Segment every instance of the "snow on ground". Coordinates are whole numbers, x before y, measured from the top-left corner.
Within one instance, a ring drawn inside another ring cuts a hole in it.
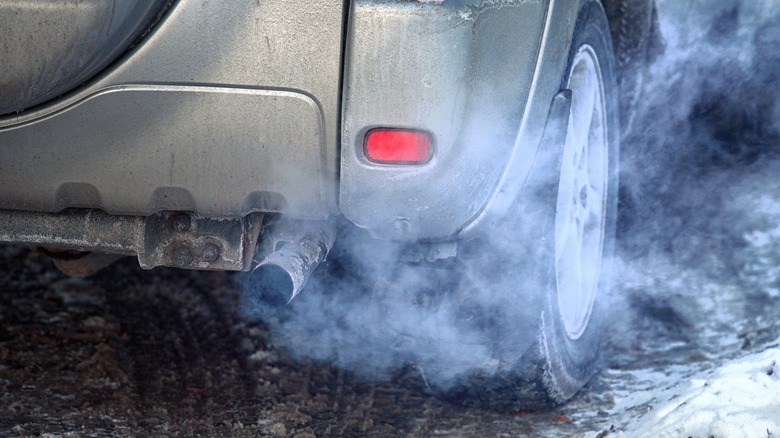
[[[776,224],[780,215],[780,183],[776,181],[776,166],[755,166],[749,176],[744,176],[724,191],[724,201],[720,207],[723,217],[735,218],[733,230],[742,244],[717,257],[727,259],[728,263],[709,261],[705,268],[680,270],[677,262],[669,257],[649,256],[640,263],[627,262],[621,269],[623,275],[617,293],[650,296],[659,311],[666,313],[668,327],[652,326],[634,322],[636,328],[627,336],[622,334],[616,339],[618,352],[629,351],[636,346],[647,352],[638,358],[616,359],[618,365],[604,371],[601,378],[611,389],[614,404],[607,409],[613,426],[605,436],[603,430],[587,433],[585,437],[700,437],[705,438],[780,437],[780,342],[777,319],[780,315],[780,299],[777,292],[780,276],[776,268],[779,264],[780,228]],[[705,245],[695,252],[702,254],[708,252]],[[633,319],[637,314],[623,309]]]
[[[653,407],[629,423],[625,430],[613,436],[628,437],[707,437],[724,438],[780,436],[780,339],[773,346],[761,352],[730,361],[716,368],[701,372],[661,390],[654,388],[620,397],[616,396],[616,410],[631,412],[653,403]],[[654,372],[648,372],[646,376],[656,382],[669,380],[669,376],[659,376]],[[594,433],[586,436],[598,436]]]

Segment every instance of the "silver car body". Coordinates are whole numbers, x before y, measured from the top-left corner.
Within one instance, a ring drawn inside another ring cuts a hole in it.
[[[532,168],[553,97],[559,91],[579,2],[575,0],[378,1],[178,0],[126,52],[86,82],[61,95],[0,116],[0,210],[50,214],[73,208],[99,209],[113,216],[148,216],[161,211],[188,211],[207,218],[239,218],[255,212],[282,213],[295,219],[321,219],[340,214],[378,237],[403,240],[439,240],[465,235],[505,215]],[[57,35],[34,39],[33,32],[48,32],[35,22],[69,16],[74,19],[58,28],[62,35],[82,35],[65,41],[71,57],[79,57],[79,47],[88,45],[96,24],[85,14],[70,14],[39,8],[41,2],[18,0],[0,5],[0,53],[5,65],[26,65],[28,70],[0,67],[0,90],[10,96],[26,86],[18,78],[58,69],[29,60],[42,58]],[[373,127],[408,128],[429,131],[434,139],[433,159],[421,165],[372,164],[363,154],[364,135]],[[62,8],[111,7],[117,2],[63,3]],[[0,231],[0,240],[27,242],[18,229]],[[89,250],[88,243],[70,245]]]

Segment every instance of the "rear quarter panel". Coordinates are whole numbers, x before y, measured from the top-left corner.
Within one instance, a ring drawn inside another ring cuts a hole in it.
[[[558,0],[550,1],[463,1],[445,2],[353,1],[348,24],[345,68],[339,209],[349,220],[380,237],[405,240],[448,238],[506,213],[533,164],[550,102],[559,87],[579,2]],[[363,154],[363,138],[367,130],[377,126],[428,130],[433,134],[435,151],[431,162],[414,166],[381,165],[367,161]]]

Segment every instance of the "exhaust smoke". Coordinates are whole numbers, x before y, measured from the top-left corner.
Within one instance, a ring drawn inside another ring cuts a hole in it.
[[[754,235],[767,236],[779,219],[780,196],[778,150],[780,134],[776,72],[780,71],[780,4],[772,1],[678,2],[663,0],[658,2],[666,51],[650,68],[643,87],[645,97],[637,109],[633,128],[623,135],[621,173],[621,220],[618,233],[617,283],[611,298],[616,322],[611,341],[618,352],[634,352],[642,345],[667,351],[684,346],[685,351],[703,351],[715,357],[728,351],[727,345],[738,350],[741,337],[759,316],[775,304],[759,290],[773,287],[774,280],[753,275],[757,264],[765,275],[773,270],[766,265],[778,262],[778,256],[767,257],[768,245],[756,246]]]
[[[696,319],[717,318],[729,323],[748,317],[749,305],[737,304],[738,310],[708,304],[702,297],[715,296],[727,287],[745,285],[737,271],[755,263],[746,252],[746,231],[777,222],[780,204],[780,177],[777,150],[780,140],[777,86],[780,67],[780,4],[770,1],[681,2],[658,0],[661,29],[667,48],[646,71],[630,129],[622,138],[620,216],[618,230],[618,259],[603,262],[617,282],[605,305],[610,309],[606,326],[614,348],[624,352],[652,342],[703,342]],[[422,266],[399,263],[405,248],[400,243],[377,241],[350,224],[342,223],[332,252],[307,282],[306,291],[294,300],[302,284],[290,266],[305,251],[302,244],[290,254],[273,253],[249,276],[246,311],[249,318],[263,316],[277,345],[299,360],[328,361],[367,378],[386,378],[404,369],[419,373],[424,382],[451,388],[474,371],[489,375],[503,370],[510,365],[497,357],[515,357],[533,342],[539,315],[527,315],[537,297],[511,295],[508,290],[538,291],[540,286],[512,273],[525,270],[470,244],[467,257],[447,265]],[[471,263],[484,269],[493,282],[459,289],[458,263]],[[512,248],[510,236],[501,235],[493,247]],[[753,241],[770,238],[780,244],[780,233],[759,235],[752,233]],[[779,274],[760,281],[778,283]],[[531,223],[519,234],[534,233]],[[305,256],[307,266],[320,255]]]

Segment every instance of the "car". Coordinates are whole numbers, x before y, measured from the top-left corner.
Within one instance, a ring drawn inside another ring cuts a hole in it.
[[[618,199],[620,119],[638,99],[643,67],[658,29],[653,0],[361,0],[257,1],[33,2],[11,0],[0,4],[0,241],[30,245],[51,256],[59,268],[72,275],[90,275],[121,255],[137,256],[140,266],[251,272],[249,281],[262,302],[283,306],[299,294],[346,227],[363,229],[378,241],[393,241],[404,247],[396,262],[414,266],[447,265],[452,297],[493,296],[481,318],[464,318],[484,332],[479,338],[493,365],[490,373],[472,372],[464,385],[447,389],[490,406],[560,403],[574,395],[594,373],[607,316],[602,297],[609,285],[608,261],[614,247]],[[483,328],[485,318],[510,320],[501,333]]]

